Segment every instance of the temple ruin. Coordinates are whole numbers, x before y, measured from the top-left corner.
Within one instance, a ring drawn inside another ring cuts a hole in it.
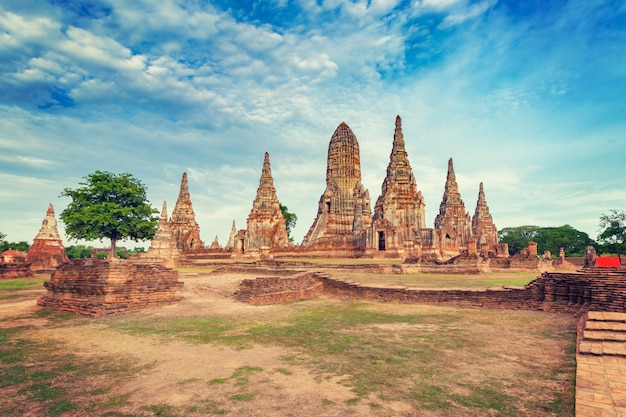
[[[157,230],[152,240],[146,256],[151,258],[168,260],[178,258],[182,252],[177,246],[168,217],[166,200],[163,203],[160,219],[157,228]]]
[[[32,271],[45,272],[49,272],[53,271],[60,265],[69,261],[58,230],[53,205],[50,203],[40,229],[28,251],[26,262],[30,263]]]
[[[195,214],[193,208],[188,187],[187,172],[183,173],[178,197],[169,222],[169,226],[177,249],[183,252],[192,252],[204,249],[204,244],[200,237],[200,229],[195,219]]]
[[[415,251],[420,249],[421,235],[420,230],[426,228],[425,217],[425,202],[422,194],[419,190],[408,159],[408,155],[406,151],[400,116],[397,115],[390,160],[382,186],[382,191],[375,204],[372,225],[368,235],[367,247],[379,251],[384,251],[391,256],[401,257],[417,255]]]
[[[290,243],[271,171],[269,154],[265,153],[259,185],[245,229],[237,230],[234,219],[226,245],[220,246],[217,236],[209,246],[203,245],[188,190],[187,173],[183,174],[177,202],[168,221],[165,202],[158,229],[145,258],[175,261],[178,265],[203,259],[237,257],[270,258],[327,257],[358,257],[403,259],[415,271],[467,272],[480,273],[503,269],[531,269],[554,268],[554,262],[543,263],[531,246],[514,258],[509,256],[507,245],[498,243],[498,232],[486,200],[484,183],[479,183],[477,203],[472,217],[468,211],[460,193],[452,158],[448,160],[447,173],[440,205],[432,227],[427,227],[425,216],[426,203],[410,164],[405,144],[401,117],[396,116],[389,162],[379,195],[372,211],[369,191],[362,184],[359,144],[355,134],[344,121],[339,125],[330,138],[327,156],[326,186],[319,200],[315,219],[299,245]]]
[[[359,145],[355,135],[347,124],[342,122],[337,128],[331,138],[328,149],[326,181],[326,188],[319,201],[317,215],[302,243],[303,247],[323,250],[364,248],[366,243],[367,231],[372,222],[369,191],[365,189],[361,182],[361,171]]]
[[[273,182],[270,163],[269,153],[265,152],[264,159],[260,181],[256,196],[247,220],[247,227],[243,242],[239,239],[239,244],[235,246],[239,253],[244,253],[254,256],[268,256],[271,250],[277,248],[285,248],[290,246],[289,238],[286,227],[286,222],[281,210],[280,205]]]

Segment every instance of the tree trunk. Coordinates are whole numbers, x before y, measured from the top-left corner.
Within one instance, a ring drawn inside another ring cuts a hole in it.
[[[113,259],[117,257],[116,248],[116,240],[115,238],[111,238],[111,247],[110,258]]]

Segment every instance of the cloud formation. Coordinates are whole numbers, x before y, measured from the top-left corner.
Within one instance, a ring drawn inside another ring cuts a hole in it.
[[[294,234],[298,242],[312,223],[324,185],[326,151],[331,134],[342,120],[348,123],[359,138],[364,181],[374,200],[379,193],[390,151],[395,114],[402,115],[409,158],[427,203],[427,222],[433,221],[442,195],[447,158],[453,157],[466,207],[472,213],[479,181],[483,181],[496,224],[501,227],[535,223],[552,226],[568,223],[595,236],[599,214],[626,205],[626,188],[622,173],[625,117],[626,59],[621,50],[626,42],[626,8],[618,1],[550,0],[539,9],[529,3],[510,0],[276,0],[261,2],[166,0],[160,2],[105,0],[42,3],[34,0],[7,0],[0,9],[0,177],[20,186],[5,188],[0,230],[14,240],[32,240],[49,203],[64,205],[59,193],[96,169],[133,173],[148,185],[150,199],[157,208],[164,199],[173,207],[182,171],[188,171],[192,197],[205,242],[217,234],[224,243],[234,219],[243,228],[258,184],[263,153],[269,150],[278,197],[300,217]]]

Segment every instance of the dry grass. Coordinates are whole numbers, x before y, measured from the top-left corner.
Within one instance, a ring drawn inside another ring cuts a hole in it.
[[[288,304],[255,307],[236,302],[228,295],[242,278],[232,274],[207,274],[205,269],[184,269],[184,301],[168,307],[94,319],[39,311],[33,304],[39,292],[23,282],[0,287],[0,298],[9,288],[14,299],[0,318],[0,386],[18,400],[0,400],[0,415],[182,416],[209,415],[250,416],[347,416],[566,416],[571,414],[575,319],[568,316],[528,311],[496,311],[320,298]],[[439,276],[403,277],[378,276],[379,283],[394,279],[407,279],[444,286],[452,285],[453,277]],[[515,276],[474,276],[455,279],[485,279],[489,282],[527,278]]]

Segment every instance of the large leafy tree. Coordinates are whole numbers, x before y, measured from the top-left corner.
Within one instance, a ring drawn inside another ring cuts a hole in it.
[[[558,254],[562,247],[568,256],[582,256],[586,246],[597,244],[586,233],[578,230],[569,225],[565,225],[557,227],[522,226],[518,227],[505,228],[499,231],[499,241],[509,245],[509,251],[512,255],[518,252],[526,246],[528,242],[533,241],[537,243],[538,252],[541,253],[547,250],[554,254]]]
[[[601,232],[598,237],[598,241],[609,251],[618,255],[622,254],[626,252],[626,211],[613,209],[607,214],[602,214],[600,217],[600,223],[599,225]]]
[[[85,181],[80,183],[81,187],[75,189],[65,188],[61,195],[72,199],[67,208],[61,212],[60,218],[65,224],[65,231],[70,238],[90,240],[107,238],[111,240],[111,257],[116,257],[116,244],[118,240],[131,239],[135,241],[151,239],[154,235],[159,219],[154,215],[159,212],[152,207],[147,199],[145,186],[130,173],[116,174],[104,171],[97,171],[85,177]]]

